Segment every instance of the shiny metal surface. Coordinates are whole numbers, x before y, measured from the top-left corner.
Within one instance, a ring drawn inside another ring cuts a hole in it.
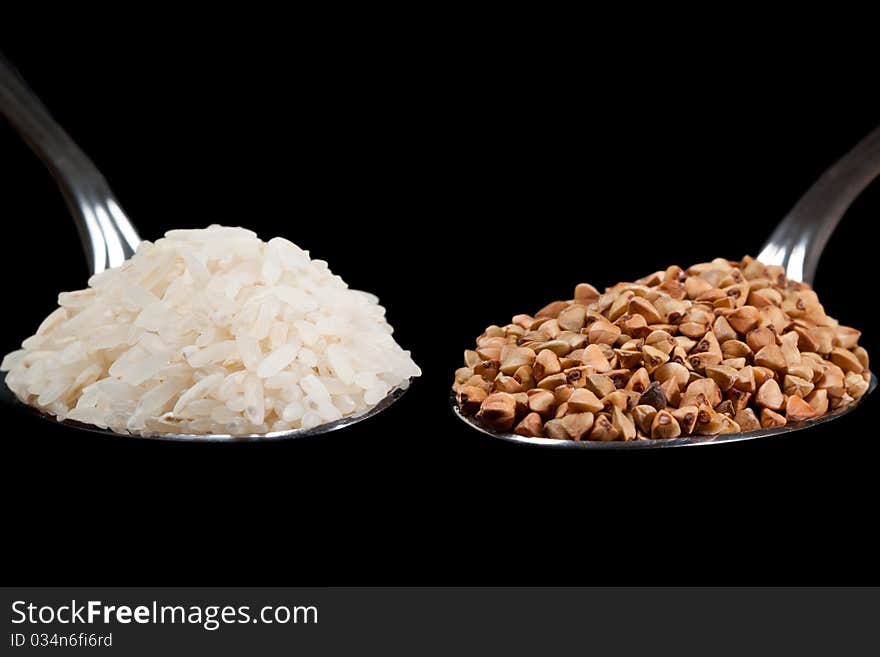
[[[812,283],[821,254],[835,228],[852,202],[880,173],[880,127],[877,127],[820,177],[779,224],[759,254],[758,259],[765,263],[784,266],[788,277],[795,280]],[[568,449],[644,449],[721,443],[755,439],[803,429],[837,418],[853,410],[877,388],[877,377],[872,374],[868,391],[858,402],[811,421],[753,432],[712,436],[691,436],[668,440],[618,441],[603,442],[591,441],[572,441],[524,437],[511,433],[499,433],[482,426],[473,418],[462,413],[453,393],[451,397],[451,405],[457,417],[475,429],[499,439],[517,443]]]
[[[48,168],[61,189],[79,231],[91,272],[97,273],[120,265],[136,251],[140,238],[112,193],[108,184],[95,165],[51,116],[43,104],[31,90],[11,63],[0,52],[0,111]],[[403,395],[411,382],[406,385],[395,388],[376,405],[359,415],[345,418],[309,429],[238,436],[223,434],[153,434],[145,435],[123,434],[73,421],[64,421],[60,423],[74,428],[117,436],[128,435],[151,439],[196,442],[243,442],[284,440],[317,435],[337,430],[369,418],[388,408]],[[58,424],[55,418],[19,401],[7,387],[4,380],[0,388],[0,399]]]
[[[46,108],[30,89],[12,65],[0,53],[0,111],[47,167],[60,187],[78,229],[91,272],[96,273],[120,265],[136,251],[140,239],[135,229],[120,207],[104,178],[93,163],[51,116]]]
[[[880,173],[880,126],[867,136],[822,175],[802,197],[775,229],[757,257],[766,264],[785,266],[787,278],[812,284],[821,255],[832,233],[850,205],[858,196]]]

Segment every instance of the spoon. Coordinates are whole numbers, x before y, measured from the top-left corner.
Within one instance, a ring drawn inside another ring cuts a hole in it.
[[[819,178],[778,225],[756,258],[767,265],[784,266],[787,278],[812,284],[821,255],[831,235],[849,206],[880,173],[880,126],[869,134]],[[455,393],[450,394],[450,403],[457,417],[475,429],[496,438],[512,442],[570,449],[644,449],[720,443],[755,439],[804,429],[838,418],[854,410],[877,386],[877,377],[872,373],[868,389],[859,400],[814,419],[798,423],[746,432],[709,436],[690,436],[671,439],[653,439],[629,441],[578,441],[525,437],[507,432],[497,432],[480,424],[475,418],[464,414],[458,405]]]
[[[122,210],[105,179],[95,165],[51,116],[11,63],[0,52],[0,111],[50,171],[61,190],[78,230],[87,257],[90,273],[95,274],[120,265],[135,253],[141,240],[134,226]],[[79,429],[116,436],[125,435],[155,439],[200,442],[239,442],[290,439],[324,434],[356,423],[371,417],[388,408],[406,392],[411,380],[393,389],[379,402],[362,413],[311,428],[248,435],[171,433],[125,434],[70,420],[59,421],[53,416],[21,402],[7,387],[4,381],[0,389],[0,400],[24,409],[52,422]]]

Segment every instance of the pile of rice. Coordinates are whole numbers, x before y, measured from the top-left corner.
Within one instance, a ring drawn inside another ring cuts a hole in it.
[[[377,297],[349,288],[322,260],[311,260],[308,253],[282,237],[263,242],[251,230],[212,225],[204,230],[173,230],[154,243],[142,242],[135,255],[120,267],[92,276],[88,289],[59,294],[59,307],[41,323],[36,333],[1,361],[8,387],[24,402],[62,419],[71,419],[125,433],[257,434],[312,427],[362,413],[421,372],[408,353],[395,342]]]

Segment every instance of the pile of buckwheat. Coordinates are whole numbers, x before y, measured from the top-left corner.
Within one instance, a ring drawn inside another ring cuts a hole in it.
[[[573,301],[553,301],[534,315],[518,314],[506,326],[489,326],[476,342],[476,350],[465,350],[465,366],[456,371],[454,387],[460,409],[490,429],[532,437],[598,441],[656,439],[743,432],[810,420],[861,398],[870,382],[868,353],[857,344],[861,333],[828,316],[810,286],[787,279],[781,266],[766,266],[750,256],[739,262],[720,259],[683,269],[675,265],[631,283],[619,283],[601,294],[589,284],[576,285]]]

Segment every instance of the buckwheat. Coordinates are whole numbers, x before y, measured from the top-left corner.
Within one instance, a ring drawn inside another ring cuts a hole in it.
[[[652,439],[668,439],[675,438],[681,435],[681,429],[676,418],[669,412],[664,410],[657,412],[652,422],[650,435]]]
[[[829,318],[810,285],[787,280],[780,266],[767,266],[748,256],[737,262],[720,258],[685,269],[673,266],[630,283],[619,283],[602,293],[586,283],[575,286],[573,300],[551,302],[534,315],[516,314],[509,324],[489,326],[464,355],[464,366],[455,371],[453,389],[462,412],[498,431],[513,431],[527,437],[552,437],[568,440],[625,440],[745,431],[809,420],[863,397],[870,383],[869,355],[858,343],[861,332]]]

